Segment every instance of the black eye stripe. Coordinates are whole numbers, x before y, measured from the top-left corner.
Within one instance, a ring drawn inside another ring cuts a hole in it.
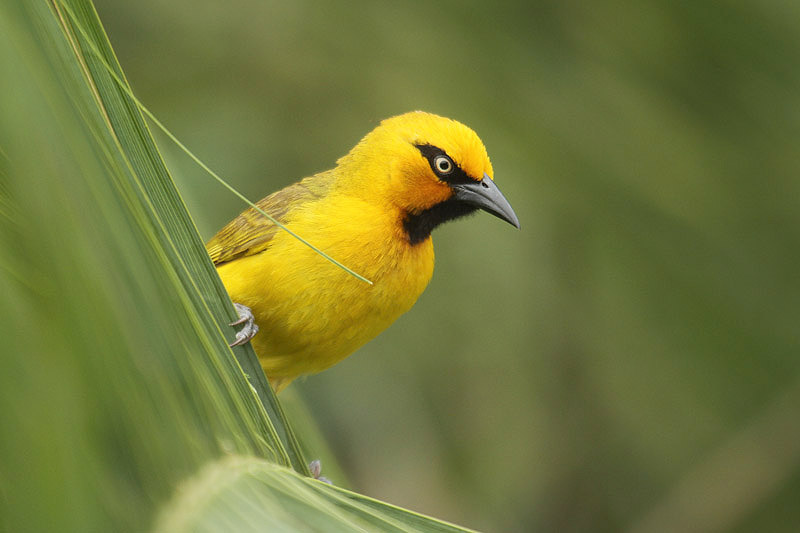
[[[454,184],[473,183],[480,180],[472,178],[465,173],[445,151],[435,146],[428,144],[415,144],[416,148],[420,150],[421,154],[427,159],[433,171],[439,179],[449,184]],[[452,170],[446,173],[439,172],[436,167],[435,160],[437,156],[446,156],[453,166]]]

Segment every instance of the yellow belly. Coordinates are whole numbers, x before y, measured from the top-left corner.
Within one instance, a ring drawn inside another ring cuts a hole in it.
[[[294,219],[288,227],[333,257],[373,282],[372,286],[358,280],[332,264],[286,233],[279,231],[266,251],[219,265],[218,271],[232,299],[251,308],[260,330],[251,342],[270,381],[278,391],[299,375],[322,371],[344,358],[382,331],[413,306],[432,276],[434,259],[431,239],[411,247],[403,236],[397,214],[354,200],[339,199],[325,209],[319,207]]]

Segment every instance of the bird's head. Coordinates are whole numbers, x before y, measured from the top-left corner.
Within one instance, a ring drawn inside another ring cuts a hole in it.
[[[349,167],[352,171],[347,173],[353,181],[349,185],[369,196],[371,201],[387,202],[400,210],[404,228],[412,244],[425,241],[435,227],[444,222],[470,214],[478,210],[484,210],[519,228],[519,223],[516,215],[508,202],[494,183],[492,166],[483,143],[474,131],[459,122],[428,113],[417,111],[386,119],[338,162],[341,168]]]

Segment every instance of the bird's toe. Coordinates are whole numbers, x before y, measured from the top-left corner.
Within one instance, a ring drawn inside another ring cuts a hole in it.
[[[317,459],[312,461],[309,465],[309,469],[311,474],[314,479],[321,481],[330,485],[333,483],[327,478],[321,475],[321,461]]]
[[[259,329],[255,323],[253,314],[250,308],[242,304],[234,303],[239,319],[229,324],[232,326],[237,326],[242,325],[241,329],[237,331],[235,340],[229,345],[232,347],[241,345],[249,341],[255,336]]]

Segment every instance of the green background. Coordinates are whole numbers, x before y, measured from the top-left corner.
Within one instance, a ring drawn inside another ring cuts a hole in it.
[[[306,399],[355,490],[468,526],[491,531],[795,531],[800,523],[800,272],[800,156],[800,4],[793,2],[692,1],[483,3],[118,1],[97,0],[97,8],[135,92],[195,153],[253,200],[331,165],[383,118],[418,108],[460,120],[479,132],[491,156],[497,182],[520,216],[521,232],[485,214],[437,229],[435,279],[412,311],[347,361],[289,387]],[[208,238],[243,207],[163,138],[160,143],[203,237]]]

